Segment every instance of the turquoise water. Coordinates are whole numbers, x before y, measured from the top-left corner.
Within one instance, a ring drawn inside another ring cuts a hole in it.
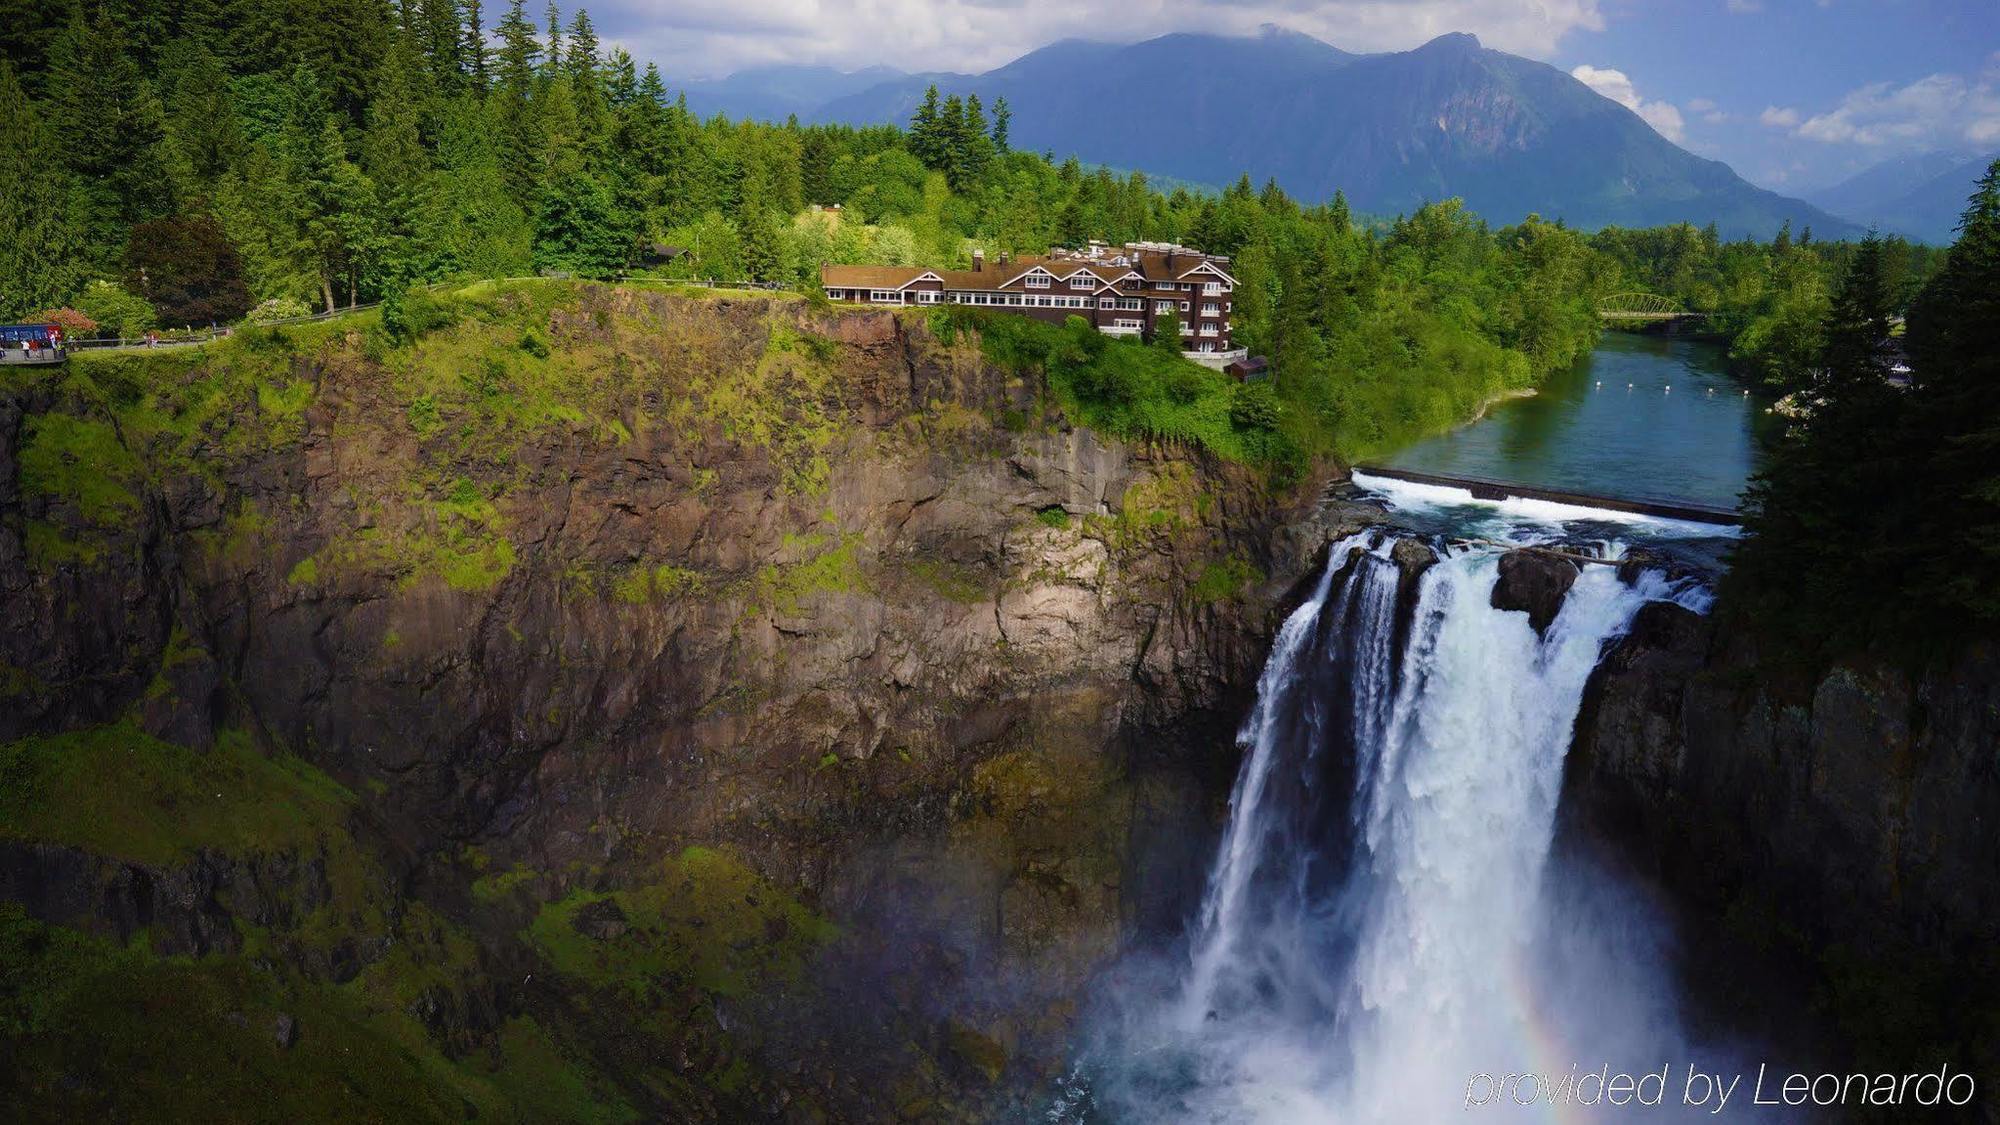
[[[1535,396],[1496,404],[1481,421],[1409,446],[1382,462],[1393,467],[1612,496],[1733,507],[1758,462],[1755,431],[1766,405],[1725,372],[1723,350],[1714,343],[1608,331],[1592,354],[1573,368],[1552,377]]]

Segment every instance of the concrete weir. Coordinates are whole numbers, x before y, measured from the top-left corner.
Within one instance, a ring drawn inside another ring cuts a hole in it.
[[[1437,474],[1373,465],[1355,465],[1355,471],[1386,478],[1414,483],[1465,489],[1477,500],[1530,499],[1693,522],[1732,526],[1742,523],[1740,513],[1734,509],[1691,503],[1619,498],[1581,492],[1544,488],[1477,477]]]

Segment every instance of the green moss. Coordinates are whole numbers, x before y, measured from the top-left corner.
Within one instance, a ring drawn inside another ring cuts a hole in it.
[[[24,531],[25,546],[30,564],[39,570],[49,570],[68,563],[93,568],[101,561],[107,548],[102,539],[94,535],[74,537],[65,534],[62,528],[48,521],[31,519],[25,522]]]
[[[309,556],[296,563],[287,573],[286,580],[290,585],[311,585],[317,582],[319,577],[319,568],[315,557]]]
[[[185,860],[198,848],[238,855],[308,847],[340,829],[353,798],[349,792],[299,759],[287,755],[263,756],[243,731],[223,732],[212,749],[203,753],[154,739],[127,722],[0,744],[0,836],[73,845],[108,856],[159,866]]]
[[[1072,520],[1066,509],[1059,505],[1052,505],[1038,510],[1036,514],[1037,520],[1044,525],[1054,529],[1062,530],[1070,527]]]
[[[523,865],[518,864],[504,872],[492,872],[483,875],[471,883],[471,892],[475,898],[483,902],[493,902],[507,899],[519,888],[531,884],[538,876],[535,871]]]
[[[714,996],[739,996],[801,979],[812,954],[838,933],[834,926],[723,852],[695,846],[662,863],[658,880],[632,890],[609,892],[578,891],[541,909],[527,935],[559,972],[595,986],[619,990],[641,1002],[653,995],[661,980],[692,985]],[[587,921],[614,908],[623,920],[610,928]]]
[[[946,599],[962,604],[976,604],[990,600],[993,595],[992,585],[973,569],[944,560],[915,559],[906,564],[907,571],[922,584]]]
[[[408,1048],[381,1034],[362,1004],[334,987],[297,983],[253,970],[242,959],[168,960],[26,919],[17,905],[0,903],[0,1050],[10,1061],[0,1072],[0,1101],[16,1121],[122,1120],[167,1122],[196,1112],[215,1120],[448,1122],[462,1120],[462,1099],[456,1092],[435,1082]],[[281,1015],[295,1022],[295,1042],[283,1046],[274,1032]]]
[[[1238,598],[1245,587],[1263,581],[1265,576],[1261,570],[1240,555],[1232,555],[1220,560],[1212,560],[1206,563],[1189,590],[1197,602],[1210,603]]]
[[[130,517],[140,508],[136,490],[142,476],[138,459],[120,442],[116,429],[108,422],[57,412],[29,416],[24,423],[24,437],[19,456],[20,483],[25,496],[65,499],[74,504],[83,519],[94,525],[105,526]]]
[[[668,564],[650,566],[642,562],[622,569],[611,580],[611,593],[616,600],[629,604],[644,604],[656,600],[682,597],[699,591],[703,584],[702,576],[695,571]]]
[[[851,534],[842,537],[837,544],[800,562],[785,565],[773,564],[762,567],[750,582],[749,601],[764,612],[788,615],[796,613],[805,600],[822,593],[860,592],[871,588],[859,562],[859,535]],[[784,541],[787,550],[812,550],[825,543],[825,536],[787,536]]]
[[[257,397],[260,409],[270,419],[281,424],[292,425],[299,423],[312,399],[315,390],[310,380],[296,379],[277,386],[261,381],[257,384]]]

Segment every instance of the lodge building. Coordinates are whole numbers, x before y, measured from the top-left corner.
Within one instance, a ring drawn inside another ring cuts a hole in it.
[[[994,308],[1058,322],[1079,315],[1107,335],[1151,337],[1158,317],[1171,314],[1178,320],[1183,354],[1216,369],[1245,357],[1244,351],[1233,346],[1231,331],[1235,278],[1226,270],[1230,259],[1167,243],[1139,242],[1115,248],[1095,242],[1081,250],[1056,250],[1046,257],[1002,258],[991,265],[975,250],[970,271],[904,267],[823,265],[821,282],[829,299],[841,302],[923,306],[945,303]]]

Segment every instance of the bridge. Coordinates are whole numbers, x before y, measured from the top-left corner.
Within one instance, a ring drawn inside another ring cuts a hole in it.
[[[1609,321],[1655,322],[1706,319],[1710,314],[1685,310],[1677,300],[1656,294],[1641,292],[1620,292],[1599,298],[1597,311],[1600,318]]]

